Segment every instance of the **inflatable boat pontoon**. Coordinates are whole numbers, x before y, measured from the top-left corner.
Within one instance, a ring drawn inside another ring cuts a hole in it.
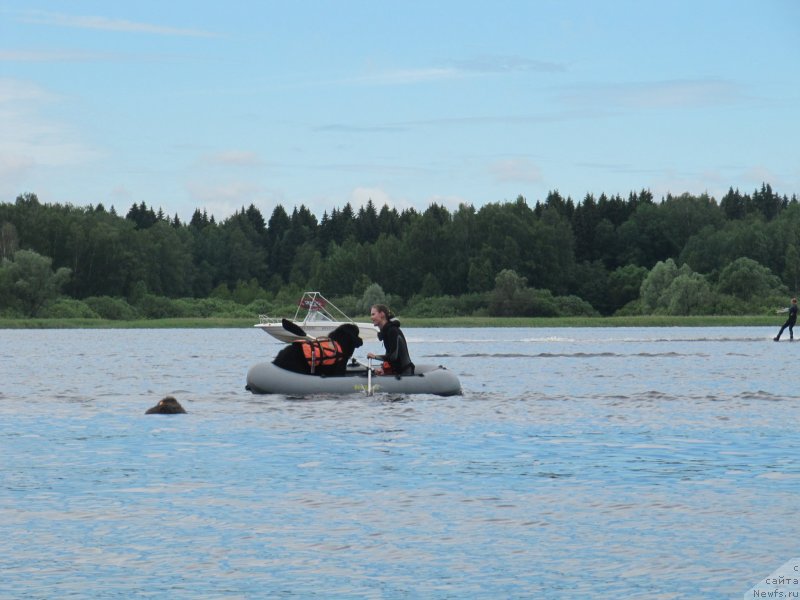
[[[361,394],[371,391],[377,393],[418,394],[430,394],[444,396],[461,395],[460,381],[456,375],[442,366],[430,365],[416,365],[415,374],[403,376],[385,375],[368,377],[368,368],[356,362],[349,364],[345,376],[325,376],[301,374],[283,369],[270,362],[262,362],[251,367],[248,372],[246,389],[255,394],[279,394],[295,396],[320,395]]]

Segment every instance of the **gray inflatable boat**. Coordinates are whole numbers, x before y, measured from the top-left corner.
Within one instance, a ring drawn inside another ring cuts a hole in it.
[[[416,365],[414,375],[401,376],[387,375],[368,377],[367,367],[358,363],[348,365],[347,374],[340,376],[325,376],[301,374],[283,369],[270,362],[262,362],[251,367],[248,372],[246,389],[255,394],[278,394],[294,396],[320,395],[365,394],[370,388],[373,393],[412,394],[430,394],[444,396],[460,395],[462,393],[459,379],[454,373],[441,366],[433,365]]]

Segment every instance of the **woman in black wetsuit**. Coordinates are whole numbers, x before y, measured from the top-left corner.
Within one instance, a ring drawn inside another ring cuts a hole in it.
[[[779,341],[784,330],[788,327],[790,336],[790,341],[793,341],[793,328],[797,319],[798,307],[796,298],[792,298],[790,307],[775,312],[780,313],[789,313],[789,317],[783,325],[774,340],[775,341]]]
[[[377,304],[372,306],[370,316],[373,324],[379,328],[378,338],[383,342],[385,349],[385,355],[376,355],[368,352],[368,358],[376,358],[383,361],[383,367],[375,370],[376,374],[414,375],[414,365],[410,358],[407,343],[403,333],[400,328],[400,323],[385,304]]]

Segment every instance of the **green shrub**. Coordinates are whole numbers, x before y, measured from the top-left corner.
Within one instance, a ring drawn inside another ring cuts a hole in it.
[[[478,293],[470,293],[455,297],[453,297],[453,302],[457,315],[462,316],[469,316],[476,315],[480,313],[487,314],[489,302],[489,293],[484,292]]]
[[[406,315],[416,317],[447,317],[458,316],[453,297],[449,296],[428,297],[414,296],[410,300],[406,308]]]
[[[238,304],[235,304],[234,307],[230,308],[227,313],[219,315],[217,316],[223,316],[235,318],[247,318],[256,319],[258,315],[254,315],[252,311],[246,306]]]
[[[139,317],[136,311],[125,299],[103,296],[95,296],[84,299],[84,302],[103,319],[116,320],[133,320]]]
[[[356,315],[362,314],[362,312],[359,308],[359,299],[352,295],[348,295],[344,296],[341,296],[331,300],[339,310],[352,319]],[[369,309],[368,307],[365,314],[369,314]]]
[[[231,300],[231,291],[225,283],[221,283],[211,291],[210,296],[212,298],[227,300]]]
[[[748,302],[745,301],[738,297],[726,294],[716,294],[714,310],[715,314],[736,315],[744,315],[752,313]]]
[[[190,316],[183,313],[181,309],[184,308],[177,302],[165,297],[158,296],[151,294],[145,294],[137,304],[137,308],[145,318],[152,319],[170,318],[179,317]]]
[[[234,289],[231,293],[231,299],[241,305],[246,305],[259,299],[266,298],[266,292],[260,287],[256,278],[252,278],[247,282],[240,280],[238,281]]]
[[[239,306],[231,300],[227,300],[216,297],[210,298],[183,298],[172,301],[175,309],[181,316],[190,317],[227,317]]]
[[[568,296],[560,296],[555,299],[558,306],[559,316],[599,316],[599,313],[593,308],[591,304],[576,296],[572,295]]]
[[[49,301],[38,311],[37,316],[43,318],[82,318],[99,319],[100,315],[91,308],[85,302],[69,298],[60,298],[60,299]]]
[[[617,317],[628,316],[637,316],[645,314],[641,299],[637,298],[638,299],[632,300],[616,311],[613,316],[619,316]]]
[[[246,307],[247,311],[253,315],[258,315],[262,314],[272,316],[276,316],[274,303],[266,299],[257,299],[250,303]]]
[[[549,290],[523,287],[515,290],[506,290],[499,294],[497,289],[490,296],[491,300],[488,308],[489,316],[522,317],[550,317],[559,315],[558,303]]]
[[[10,294],[4,293],[4,289],[2,287],[3,271],[0,267],[0,317],[7,318],[22,318],[27,316],[23,309],[22,303],[17,298]]]
[[[550,317],[559,315],[559,309],[558,302],[549,290],[543,289],[526,288],[518,293],[515,299],[519,304],[520,309],[519,316],[525,316]]]

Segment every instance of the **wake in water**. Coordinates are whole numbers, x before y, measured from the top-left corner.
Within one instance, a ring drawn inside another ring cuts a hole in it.
[[[514,337],[513,332],[520,330],[511,330],[508,337],[499,336],[488,338],[424,338],[408,336],[409,343],[418,345],[445,344],[456,343],[466,345],[497,344],[602,344],[629,343],[697,343],[701,342],[738,343],[759,343],[773,341],[773,335],[768,332],[763,335],[733,335],[711,336],[706,335],[671,337],[655,335],[608,337],[597,338],[593,337],[563,336],[557,336],[551,335],[539,337]]]
[[[463,354],[447,353],[428,354],[422,355],[428,358],[453,358],[457,357],[464,358],[602,358],[625,357],[683,357],[690,356],[708,358],[710,355],[706,353],[691,353],[669,352],[657,353],[647,352],[631,353],[627,354],[612,352],[582,352],[556,353],[552,352],[526,353],[511,352],[507,353],[502,352],[498,353],[467,353]]]

